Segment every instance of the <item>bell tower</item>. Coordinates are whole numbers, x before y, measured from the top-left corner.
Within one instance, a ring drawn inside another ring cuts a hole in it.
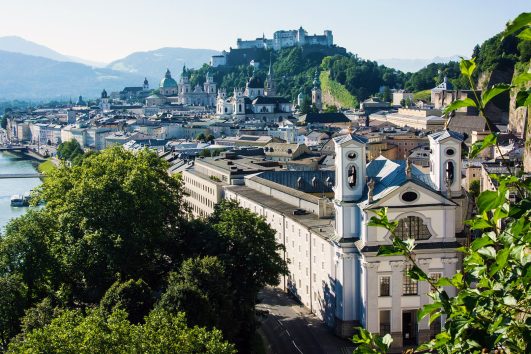
[[[316,69],[313,82],[312,95],[312,104],[319,110],[323,109],[322,108],[322,92],[320,86],[319,74],[317,70]]]
[[[343,238],[348,238],[359,237],[361,230],[359,221],[360,211],[357,202],[362,198],[366,183],[365,179],[366,173],[366,148],[367,138],[353,134],[349,134],[334,138],[335,150],[335,168],[336,172],[334,192],[334,202],[336,213],[336,233]]]
[[[429,135],[430,149],[430,179],[437,191],[441,192],[450,198],[461,196],[462,192],[461,183],[461,144],[464,139],[459,133],[448,130],[443,130]]]

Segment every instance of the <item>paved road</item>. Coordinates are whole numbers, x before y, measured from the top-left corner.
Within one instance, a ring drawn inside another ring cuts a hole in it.
[[[351,342],[339,338],[335,336],[325,327],[323,323],[310,313],[308,309],[297,303],[281,290],[274,288],[266,288],[260,293],[259,297],[262,301],[257,307],[257,309],[268,311],[268,314],[262,322],[260,329],[261,334],[264,336],[268,353],[275,354],[341,354],[352,353],[353,347]]]

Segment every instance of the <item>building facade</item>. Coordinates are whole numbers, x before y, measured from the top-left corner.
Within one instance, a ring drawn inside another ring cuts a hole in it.
[[[351,337],[354,325],[362,325],[375,333],[391,333],[396,347],[412,345],[434,336],[440,330],[443,319],[438,319],[430,325],[427,320],[417,321],[417,312],[431,300],[427,294],[430,290],[426,284],[417,283],[405,275],[410,265],[402,256],[383,257],[377,256],[378,246],[391,244],[393,237],[414,238],[417,244],[416,253],[420,267],[435,279],[454,276],[458,268],[457,236],[463,229],[463,195],[457,173],[461,167],[460,145],[463,137],[452,132],[446,131],[430,135],[430,158],[432,169],[427,175],[406,161],[391,161],[382,156],[366,164],[366,138],[350,134],[334,138],[335,154],[335,171],[272,171],[246,174],[239,183],[224,183],[223,198],[235,200],[242,206],[264,217],[276,233],[276,240],[285,246],[282,256],[288,261],[289,275],[282,278],[281,287],[289,291],[339,335]],[[387,207],[389,220],[398,220],[396,235],[391,235],[384,229],[369,227],[368,222],[381,207]],[[453,288],[447,288],[450,296],[456,292]]]

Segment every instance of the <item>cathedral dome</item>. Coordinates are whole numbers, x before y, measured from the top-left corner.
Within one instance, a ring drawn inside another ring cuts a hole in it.
[[[166,73],[164,78],[161,79],[160,84],[160,88],[175,88],[177,87],[177,83],[171,76],[171,75],[169,68]]]

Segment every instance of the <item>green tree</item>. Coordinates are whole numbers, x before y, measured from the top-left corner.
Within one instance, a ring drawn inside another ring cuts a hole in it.
[[[255,329],[254,310],[257,300],[258,293],[265,285],[279,285],[280,276],[288,273],[287,265],[279,253],[284,249],[282,245],[276,243],[275,232],[266,222],[264,218],[259,216],[247,209],[241,207],[234,201],[223,201],[216,206],[214,213],[208,221],[217,233],[220,252],[219,257],[223,264],[232,285],[234,308],[234,317],[240,323],[238,348],[245,348]]]
[[[25,285],[26,290],[24,294],[27,304],[31,304],[37,299],[48,294],[50,290],[57,281],[57,263],[49,244],[53,238],[56,224],[53,218],[43,211],[37,210],[30,210],[24,215],[12,220],[6,227],[4,236],[0,238],[0,276],[18,276]]]
[[[204,133],[200,133],[196,135],[195,140],[201,141],[205,141],[206,139],[206,137]]]
[[[80,164],[80,157],[83,156],[84,152],[81,146],[77,140],[73,139],[70,141],[61,143],[57,149],[57,156],[62,160],[69,161],[76,164]]]
[[[62,292],[70,301],[79,300],[86,303],[97,303],[109,287],[118,279],[142,279],[153,288],[159,288],[165,275],[181,257],[181,238],[186,212],[182,199],[181,181],[167,174],[168,165],[153,152],[143,150],[134,154],[126,151],[120,147],[114,147],[85,158],[80,166],[55,168],[40,188],[39,197],[47,202],[43,212],[57,221],[52,247],[54,256],[59,263],[62,279]]]
[[[470,190],[471,195],[475,198],[480,195],[480,184],[479,180],[475,180],[470,183],[469,191]]]
[[[127,312],[117,308],[109,315],[105,315],[101,309],[92,309],[85,315],[79,310],[66,310],[44,327],[25,334],[10,343],[8,353],[113,353],[211,353],[222,354],[235,353],[234,346],[223,340],[222,333],[218,330],[207,331],[203,328],[195,327],[191,328],[187,327],[184,314],[174,316],[165,311],[159,310],[151,311],[144,324],[133,324],[129,322]]]
[[[135,280],[131,279],[125,282],[116,281],[107,291],[100,302],[100,307],[108,313],[111,313],[115,307],[121,308],[127,312],[129,321],[135,324],[142,322],[145,316],[149,313],[153,306],[155,299],[151,288],[141,279]]]
[[[212,143],[215,139],[215,138],[212,134],[208,134],[205,138],[206,143],[207,142],[211,142]]]
[[[390,90],[389,86],[384,86],[383,93],[382,91],[381,98],[383,102],[390,102],[392,98],[391,90]]]
[[[168,285],[157,306],[173,313],[182,312],[186,313],[188,325],[193,326],[197,325],[203,327],[221,329],[227,338],[231,339],[235,338],[237,328],[234,324],[232,314],[233,310],[231,285],[225,273],[223,265],[217,257],[206,256],[201,258],[192,258],[183,262],[178,272],[170,273]]]
[[[322,111],[325,113],[334,113],[338,112],[338,110],[337,106],[333,105],[329,106],[326,106],[324,110]]]
[[[6,129],[7,127],[7,118],[8,118],[6,114],[5,114],[0,117],[0,126],[2,129]]]
[[[20,319],[24,313],[25,301],[24,302],[26,290],[23,283],[20,280],[13,276],[1,276],[0,279],[0,351],[5,351],[10,340],[13,336],[17,334],[20,328]]]

